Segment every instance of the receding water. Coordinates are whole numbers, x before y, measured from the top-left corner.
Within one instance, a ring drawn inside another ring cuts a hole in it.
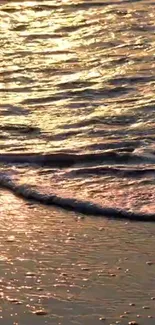
[[[144,213],[155,213],[155,81],[155,2],[150,0],[82,1],[73,0],[41,1],[11,1],[0,0],[0,157],[1,169],[0,178],[7,174],[15,184],[26,184],[40,193],[57,195],[61,197],[86,201],[104,206]],[[0,195],[0,249],[0,296],[1,300],[0,323],[7,325],[49,324],[60,325],[76,324],[91,325],[103,323],[107,325],[119,323],[123,325],[135,320],[138,324],[154,325],[155,313],[155,285],[154,281],[155,265],[155,224],[113,220],[92,216],[83,216],[75,211],[69,212],[31,202],[26,202],[1,188]]]

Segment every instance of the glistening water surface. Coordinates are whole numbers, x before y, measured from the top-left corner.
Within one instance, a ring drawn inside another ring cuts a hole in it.
[[[0,0],[0,151],[1,175],[8,175],[15,183],[31,185],[38,193],[55,194],[65,198],[72,198],[107,206],[147,213],[155,213],[155,144],[155,118],[154,114],[155,98],[155,1],[133,1],[129,0],[95,1],[60,0],[54,1],[11,1]],[[140,223],[110,220],[93,216],[85,217],[75,212],[69,212],[24,201],[1,189],[0,198],[0,238],[0,296],[1,300],[0,323],[7,325],[48,324],[114,324],[118,323],[125,324],[134,321],[139,324],[154,324],[155,290],[154,280],[155,264],[155,227],[154,223]]]

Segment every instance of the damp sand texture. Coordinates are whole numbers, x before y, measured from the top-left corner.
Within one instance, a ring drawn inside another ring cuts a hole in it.
[[[27,204],[20,199],[15,198],[12,194],[4,193],[1,197],[1,228],[0,232],[1,242],[1,266],[0,270],[1,298],[1,321],[9,325],[13,323],[22,324],[36,323],[43,324],[100,324],[103,320],[105,324],[114,324],[118,323],[127,324],[133,320],[140,324],[154,324],[154,306],[155,302],[154,281],[155,264],[153,251],[155,232],[154,224],[114,221],[101,218],[84,217],[72,213],[31,204]],[[6,201],[12,202],[11,207]]]

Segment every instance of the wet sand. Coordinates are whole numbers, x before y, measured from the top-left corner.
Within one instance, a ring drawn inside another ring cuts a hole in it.
[[[0,200],[1,204],[1,211],[0,215],[1,221],[0,238],[1,236],[0,275],[1,321],[7,325],[16,324],[20,325],[33,324],[98,324],[114,324],[118,323],[127,324],[133,320],[140,324],[154,324],[155,290],[154,280],[155,264],[154,246],[155,242],[155,225],[150,223],[137,223],[117,221],[112,221],[102,218],[89,217],[83,218],[82,216],[60,210],[26,203],[7,192],[1,192]]]

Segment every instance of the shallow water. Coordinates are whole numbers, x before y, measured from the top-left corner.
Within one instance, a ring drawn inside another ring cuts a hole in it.
[[[0,151],[1,171],[20,184],[26,183],[42,193],[53,193],[63,197],[75,198],[107,206],[149,213],[155,210],[154,178],[155,150],[154,142],[155,68],[155,22],[154,1],[144,1],[45,1],[0,1],[0,124]],[[154,224],[142,224],[91,217],[84,218],[78,214],[24,202],[6,191],[1,190],[0,200],[1,240],[0,273],[1,283],[1,316],[4,323],[24,325],[29,323],[46,324],[90,324],[99,323],[112,324],[119,320],[122,325],[134,320],[141,324],[154,324],[154,309],[154,301],[150,298],[155,296],[154,287],[154,238],[155,228]],[[17,154],[33,155],[34,160],[28,158],[17,164]],[[51,156],[64,154],[66,158],[65,163],[59,159],[52,163]],[[36,310],[44,309],[46,315],[36,315]],[[47,157],[46,163],[42,163],[42,156]],[[68,160],[69,154],[73,157],[73,161]],[[128,306],[131,302],[136,306]],[[144,305],[151,309],[143,309]]]

